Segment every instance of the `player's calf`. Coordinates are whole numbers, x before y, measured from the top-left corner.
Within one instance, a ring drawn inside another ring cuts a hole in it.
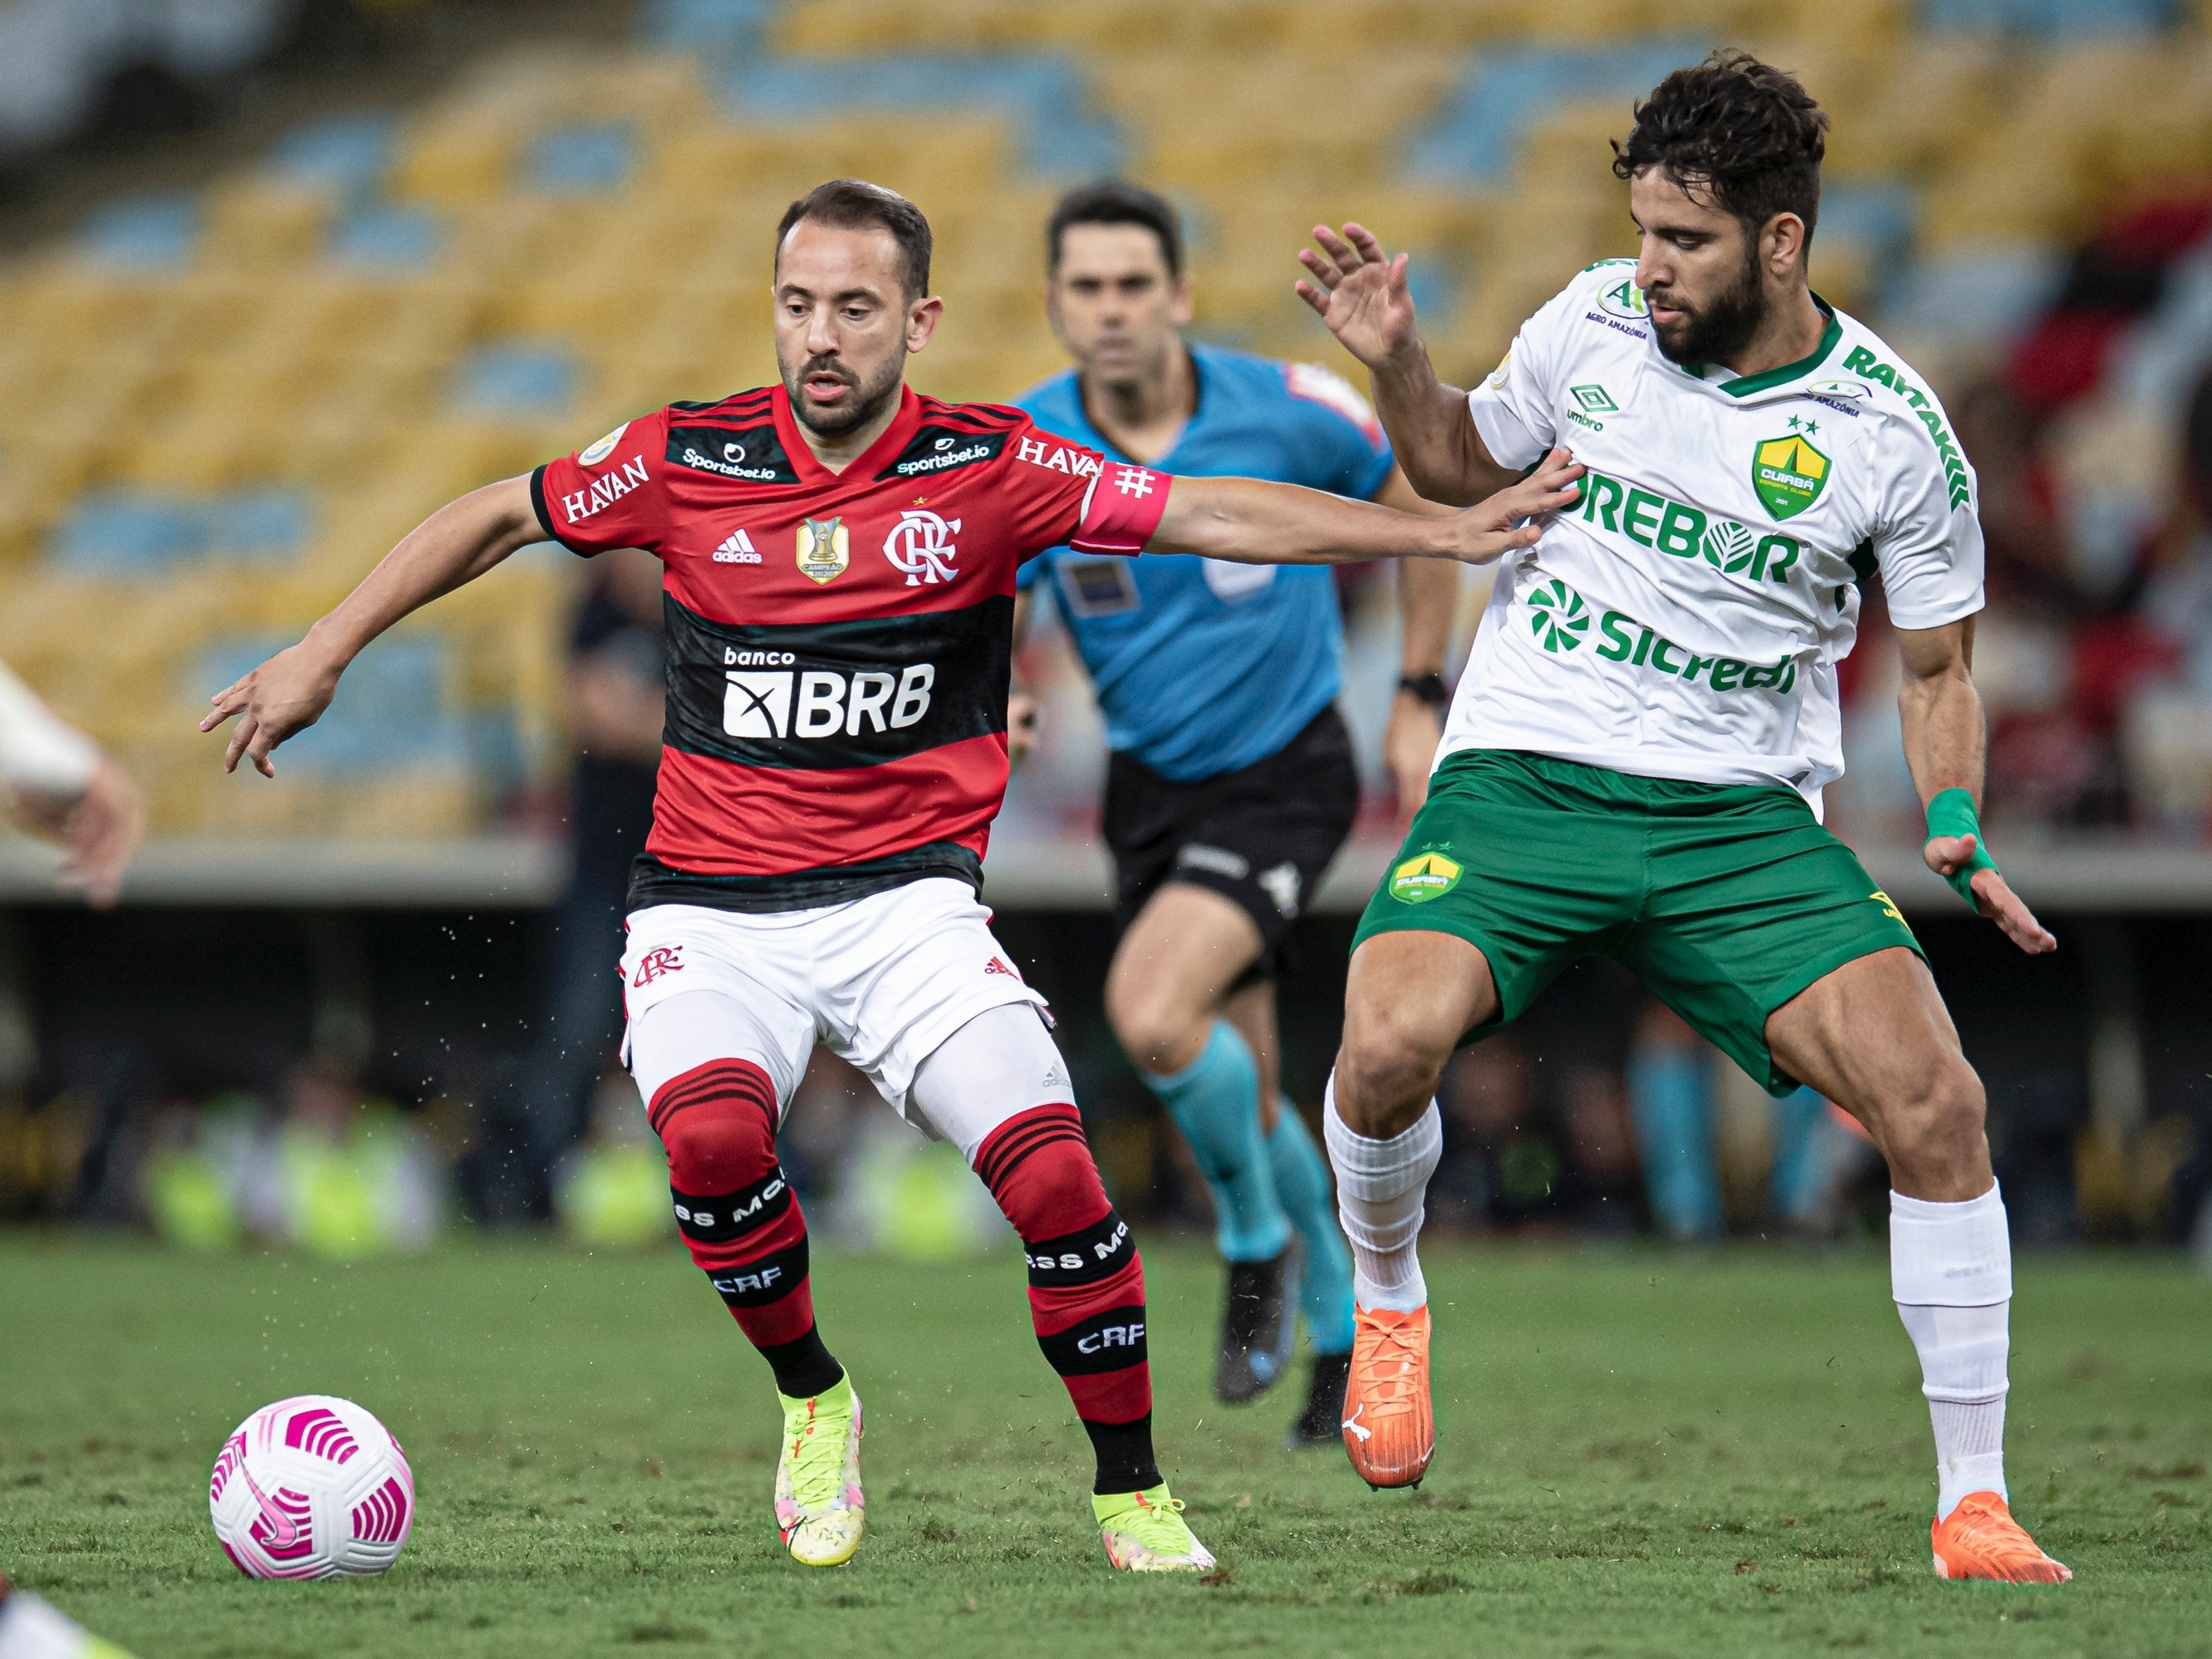
[[[777,1103],[772,1080],[751,1061],[730,1057],[708,1062],[675,1077],[654,1092],[647,1116],[667,1151],[676,1219],[687,1249],[774,1372],[784,1419],[774,1504],[780,1535],[795,1559],[810,1566],[842,1565],[859,1547],[865,1507],[858,1463],[861,1423],[860,1404],[842,1368],[823,1344],[816,1324],[809,1280],[809,1246],[804,1216],[776,1156]]]
[[[992,1131],[976,1149],[974,1166],[1024,1241],[1033,1325],[1043,1355],[1060,1376],[1094,1449],[1097,1462],[1093,1508],[1109,1559],[1117,1568],[1138,1571],[1205,1570],[1214,1561],[1191,1534],[1158,1470],[1152,1442],[1152,1395],[1143,1269],[1133,1236],[1108,1200],[1073,1104],[1047,1104],[1019,1112]]]
[[[1018,1114],[992,1132],[977,1149],[974,1167],[1024,1241],[1033,1325],[1044,1356],[1061,1378],[1097,1452],[1099,1492],[1134,1491],[1158,1482],[1150,1439],[1151,1392],[1143,1272],[1133,1236],[1107,1199],[1073,1105],[1041,1105]]]

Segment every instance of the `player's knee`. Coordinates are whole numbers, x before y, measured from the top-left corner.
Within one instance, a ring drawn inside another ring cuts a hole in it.
[[[1948,1165],[1962,1158],[1972,1158],[1984,1142],[1985,1094],[1978,1078],[1962,1056],[1953,1056],[1946,1062],[1932,1068],[1891,1119],[1885,1149],[1893,1164],[1919,1170]]]
[[[1449,1043],[1439,1045],[1430,1036],[1383,1010],[1355,1021],[1348,1016],[1335,1068],[1335,1097],[1339,1111],[1347,1125],[1363,1133],[1394,1133],[1426,1105],[1450,1050]]]
[[[776,1165],[774,1097],[763,1077],[750,1068],[703,1067],[672,1082],[657,1093],[649,1115],[666,1152],[672,1184],[680,1191],[702,1195],[733,1192],[766,1176]]]
[[[1108,986],[1106,1013],[1117,1040],[1134,1064],[1158,1075],[1183,1070],[1201,1046],[1205,1021],[1158,989],[1119,977]]]
[[[688,1113],[672,1123],[664,1136],[672,1182],[681,1190],[703,1195],[736,1191],[761,1179],[775,1167],[777,1158],[773,1141],[756,1119],[749,1123],[736,1116],[707,1118]]]

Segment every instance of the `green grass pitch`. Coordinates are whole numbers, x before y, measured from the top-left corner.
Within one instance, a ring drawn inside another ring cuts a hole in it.
[[[1550,1248],[1431,1249],[1441,1449],[1419,1493],[1370,1493],[1337,1454],[1282,1450],[1289,1390],[1249,1408],[1221,1408],[1206,1393],[1218,1268],[1194,1247],[1148,1244],[1161,1461],[1223,1569],[1207,1583],[1111,1575],[1088,1522],[1085,1443],[1029,1334],[1012,1251],[943,1269],[824,1255],[814,1276],[825,1333],[868,1403],[869,1539],[850,1568],[809,1573],[781,1554],[769,1510],[775,1423],[768,1376],[680,1253],[592,1258],[544,1243],[459,1244],[425,1258],[345,1267],[272,1255],[196,1261],[129,1241],[0,1238],[0,1565],[147,1659],[427,1654],[538,1658],[669,1650],[738,1655],[1258,1654],[1758,1655],[1826,1652],[2111,1656],[2212,1654],[2212,1285],[2177,1259],[2091,1255],[2020,1264],[2009,1458],[2021,1514],[2080,1578],[2062,1589],[1942,1585],[1930,1576],[1925,1533],[1933,1492],[1928,1424],[1879,1253]],[[421,1493],[414,1537],[387,1577],[298,1585],[242,1581],[217,1552],[204,1504],[209,1464],[233,1425],[268,1400],[305,1390],[345,1394],[377,1412],[410,1449]]]

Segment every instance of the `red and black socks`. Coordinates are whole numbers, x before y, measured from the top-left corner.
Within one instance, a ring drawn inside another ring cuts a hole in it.
[[[811,1398],[835,1386],[844,1372],[818,1337],[811,1295],[807,1235],[802,1212],[778,1162],[775,1148],[776,1105],[773,1085],[760,1066],[742,1060],[724,1059],[706,1063],[671,1080],[654,1094],[648,1119],[666,1149],[676,1220],[687,1248],[746,1335],[774,1369],[779,1392],[793,1398]]]
[[[1151,1441],[1152,1389],[1146,1346],[1144,1274],[1133,1236],[1109,1204],[1073,1104],[1049,1104],[1022,1112],[994,1129],[978,1149],[974,1166],[1024,1243],[1034,1329],[1045,1358],[1061,1378],[1097,1452],[1098,1471],[1094,1490],[1102,1494],[1145,1490],[1161,1482]]]

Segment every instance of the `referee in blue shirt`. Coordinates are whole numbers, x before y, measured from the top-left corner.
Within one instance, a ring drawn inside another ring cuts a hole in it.
[[[1326,1164],[1295,1108],[1279,1094],[1274,981],[1285,934],[1352,826],[1360,792],[1347,730],[1336,708],[1345,651],[1336,591],[1328,568],[1241,566],[1188,556],[1107,558],[1060,547],[1023,567],[1015,628],[1018,641],[1040,582],[1047,585],[1097,687],[1111,750],[1103,820],[1116,866],[1120,944],[1106,983],[1106,1011],[1120,1041],[1189,1142],[1217,1206],[1217,1244],[1230,1269],[1215,1389],[1224,1401],[1250,1401],[1277,1382],[1291,1353],[1294,1295],[1305,1314],[1316,1357],[1311,1391],[1291,1443],[1336,1444],[1354,1319],[1348,1255],[1334,1213]],[[1018,399],[1042,429],[1173,475],[1256,477],[1438,514],[1412,492],[1364,399],[1329,371],[1185,342],[1192,304],[1176,210],[1154,192],[1109,181],[1073,191],[1058,204],[1048,227],[1047,311],[1076,366]],[[1440,732],[1443,654],[1457,593],[1458,568],[1441,561],[1401,564],[1404,670],[1385,740],[1403,811],[1419,805]]]

